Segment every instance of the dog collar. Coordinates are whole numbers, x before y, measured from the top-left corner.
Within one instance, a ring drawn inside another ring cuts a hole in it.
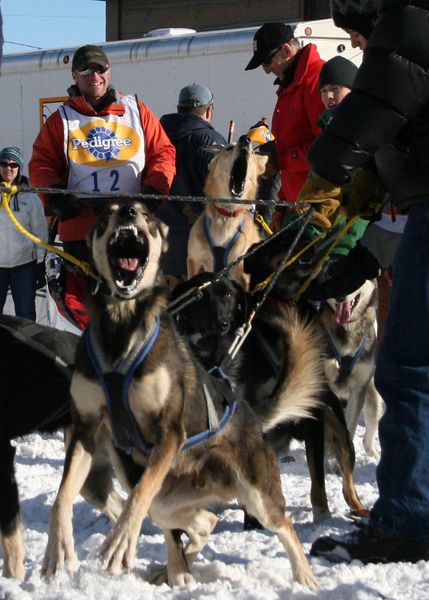
[[[235,217],[239,215],[243,212],[244,208],[242,207],[239,208],[233,211],[230,211],[218,205],[214,204],[213,205],[214,209],[219,213],[224,216],[229,217]]]

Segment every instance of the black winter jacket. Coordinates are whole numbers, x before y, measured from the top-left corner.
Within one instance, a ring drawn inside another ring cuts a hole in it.
[[[403,209],[417,202],[429,200],[429,0],[416,0],[409,2],[398,0],[381,0],[379,18],[371,35],[351,93],[341,103],[326,130],[312,145],[308,158],[311,168],[318,174],[335,183],[342,184],[348,182],[354,170],[371,156],[375,156],[378,170],[385,187],[391,194],[393,202]]]
[[[160,122],[176,149],[176,174],[169,193],[179,195],[202,196],[204,186],[208,171],[208,165],[213,155],[203,149],[205,145],[220,144],[226,144],[226,140],[206,121],[195,115],[175,113],[162,116]]]

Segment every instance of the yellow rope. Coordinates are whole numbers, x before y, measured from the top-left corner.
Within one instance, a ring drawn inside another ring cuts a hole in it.
[[[10,208],[10,201],[12,196],[17,194],[20,189],[16,186],[7,184],[5,181],[0,185],[1,199],[0,210],[4,208],[15,227],[26,237],[35,243],[43,247],[47,250],[53,252],[68,261],[79,267],[85,274],[98,280],[97,276],[93,271],[88,262],[78,260],[76,257],[42,240],[25,229],[14,216]]]
[[[258,213],[256,213],[255,216],[255,221],[257,221],[261,226],[264,230],[264,231],[270,235],[274,234],[273,233],[273,232],[263,217]]]
[[[357,215],[349,220],[336,237],[332,244],[330,245],[325,253],[317,263],[309,276],[302,285],[293,297],[293,300],[298,300],[302,293],[307,289],[311,282],[314,278],[319,272],[325,262],[334,249],[352,226],[355,225],[353,224],[363,216],[361,215]]]

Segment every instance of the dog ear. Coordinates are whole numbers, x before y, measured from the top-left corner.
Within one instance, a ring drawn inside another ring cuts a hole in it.
[[[254,154],[254,158],[257,169],[257,174],[258,176],[264,174],[265,172],[269,157],[265,155]]]
[[[160,232],[162,240],[162,253],[166,253],[168,249],[168,243],[167,239],[169,228],[167,224],[160,220],[159,220],[158,224],[158,228]]]

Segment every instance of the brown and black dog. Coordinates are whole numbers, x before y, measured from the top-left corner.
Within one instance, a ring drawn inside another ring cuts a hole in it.
[[[259,183],[259,178],[264,172],[268,157],[256,154],[249,139],[243,135],[235,145],[212,148],[216,155],[209,165],[209,172],[204,190],[207,198],[230,198],[237,201],[233,203],[209,203],[192,227],[188,243],[188,279],[200,272],[216,272],[230,264],[246,253],[249,247],[261,240],[259,228],[247,204],[240,203],[240,200],[256,200]],[[230,278],[236,281],[246,289],[248,289],[250,278],[244,271],[241,262],[231,268]]]
[[[249,334],[233,361],[227,359],[237,328],[243,325],[252,307],[252,299],[236,283],[210,273],[202,273],[174,288],[173,299],[184,297],[192,290],[211,282],[208,287],[202,287],[194,302],[190,302],[178,312],[176,318],[179,329],[186,335],[192,348],[208,370],[214,367],[221,367],[264,422],[268,413],[275,413],[275,407],[282,404],[282,397],[288,398],[292,404],[297,397],[317,397],[320,403],[311,411],[311,419],[306,414],[292,422],[282,422],[278,418],[275,426],[264,426],[265,435],[278,453],[286,452],[291,438],[304,439],[311,480],[311,499],[314,521],[317,522],[329,516],[324,473],[324,433],[329,434],[342,475],[344,497],[354,516],[364,516],[368,514],[357,495],[353,479],[354,449],[349,435],[340,401],[332,390],[323,370],[327,357],[325,336],[318,317],[307,309],[278,299],[263,306],[257,313]]]
[[[295,580],[311,588],[317,585],[291,521],[286,515],[276,457],[263,435],[260,421],[247,403],[232,395],[228,386],[209,377],[191,354],[188,344],[178,333],[166,308],[165,288],[160,273],[160,261],[166,249],[166,228],[146,211],[142,204],[113,205],[98,220],[89,240],[95,270],[102,281],[89,300],[90,326],[84,333],[78,348],[71,390],[74,420],[74,433],[67,451],[63,477],[51,514],[48,542],[42,572],[48,577],[64,566],[73,571],[76,564],[72,527],[72,504],[88,473],[94,452],[103,449],[109,455],[119,477],[130,492],[122,513],[101,547],[100,555],[108,571],[115,574],[131,567],[142,522],[148,514],[163,529],[167,550],[167,566],[153,578],[154,582],[181,585],[194,581],[190,569],[216,523],[217,517],[206,509],[211,503],[236,498],[267,528],[276,533],[287,551]],[[315,404],[307,398],[299,403],[276,407],[283,419],[305,413]],[[187,547],[182,546],[181,532],[188,535]],[[266,415],[274,423],[274,416]]]
[[[10,440],[35,432],[49,432],[70,427],[71,423],[69,388],[73,370],[75,352],[80,338],[72,333],[61,331],[18,317],[5,315],[0,317],[0,379],[1,383],[0,406],[1,413],[0,430],[0,534],[3,551],[3,576],[18,579],[24,579],[25,573],[24,563],[25,551],[23,541],[18,489],[14,469],[15,449]],[[97,455],[93,462],[93,466],[81,494],[95,506],[103,511],[115,522],[122,508],[122,500],[113,487],[113,471],[110,461],[104,455]]]

